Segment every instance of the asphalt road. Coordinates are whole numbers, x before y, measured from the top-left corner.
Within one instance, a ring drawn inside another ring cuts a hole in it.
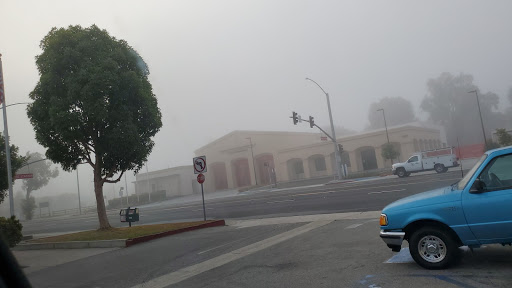
[[[356,211],[373,211],[380,210],[390,203],[406,196],[449,185],[459,180],[461,176],[459,170],[442,174],[414,175],[407,178],[390,178],[371,181],[334,184],[316,187],[302,188],[247,194],[241,194],[237,196],[213,199],[206,201],[206,213],[208,219],[235,219],[262,218],[282,216],[333,213]],[[98,227],[97,214],[60,217],[39,219],[23,222],[24,235],[90,230]],[[154,207],[142,208],[140,224],[150,224],[203,219],[202,202],[196,201],[188,203],[176,204],[170,203]],[[117,227],[126,226],[126,223],[120,223],[117,210],[109,213],[109,220],[112,226]]]

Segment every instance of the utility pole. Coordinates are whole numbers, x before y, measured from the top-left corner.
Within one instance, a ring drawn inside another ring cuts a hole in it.
[[[76,169],[77,178],[77,182],[78,196],[79,211],[79,215],[81,215],[81,199],[80,195],[79,180],[78,165]]]
[[[479,102],[478,94],[477,90],[472,90],[474,91],[470,91],[467,93],[475,93],[477,102],[478,110],[479,110],[479,114],[481,122],[482,131],[484,139],[485,146],[486,146],[484,150],[486,149],[488,145],[487,140],[485,135],[485,131],[483,122],[481,110]]]
[[[14,206],[14,200],[13,193],[12,180],[11,159],[8,128],[7,120],[6,107],[5,94],[3,78],[3,70],[2,66],[1,53],[0,55],[0,104],[2,104],[3,113],[4,131],[5,144],[6,156],[7,167],[8,187],[9,193],[10,213],[11,217],[15,215]]]
[[[322,90],[326,97],[330,122],[331,128],[332,137],[334,148],[336,163],[336,171],[338,179],[341,180],[342,178],[341,165],[341,159],[340,154],[338,150],[336,139],[335,131],[333,123],[332,113],[331,110],[329,94],[315,81],[309,78],[305,79],[308,80],[314,83]]]
[[[253,146],[251,137],[247,137],[246,140],[247,138],[250,142],[251,151],[253,166],[255,181],[255,185],[257,186],[258,184],[256,175],[256,171],[254,157],[253,150]]]
[[[390,143],[389,136],[388,132],[386,119],[385,114],[385,112],[383,108],[376,110],[378,111],[382,111],[383,116],[384,120],[386,134],[388,146]],[[393,159],[391,159],[392,165],[393,163]]]
[[[128,192],[128,188],[127,183],[126,172],[125,174],[125,183],[126,195],[127,205],[129,205],[128,202],[128,198],[129,200],[128,195],[129,197]]]
[[[151,194],[150,190],[149,179],[148,164],[147,163],[149,162],[146,162],[147,182],[147,186],[149,198],[148,198],[149,200],[147,201],[151,202],[151,198],[150,194]]]

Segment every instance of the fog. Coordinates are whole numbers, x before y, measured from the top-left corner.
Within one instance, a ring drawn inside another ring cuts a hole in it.
[[[310,1],[182,1],[1,1],[0,50],[2,55],[7,104],[30,101],[28,97],[38,80],[34,57],[41,53],[39,43],[52,27],[95,24],[117,38],[124,39],[137,50],[149,66],[149,76],[162,113],[163,127],[154,139],[156,144],[149,158],[149,171],[190,164],[194,150],[233,130],[272,130],[316,132],[306,124],[294,126],[289,118],[293,110],[305,117],[314,115],[317,125],[324,127],[329,125],[325,98],[321,90],[304,77],[311,77],[330,94],[335,126],[358,131],[368,126],[368,107],[383,97],[401,97],[410,100],[418,120],[427,120],[427,115],[419,109],[427,90],[427,79],[438,77],[443,72],[471,74],[480,89],[496,93],[504,104],[508,104],[505,96],[512,85],[512,56],[511,19],[512,1]],[[44,153],[45,149],[35,141],[32,127],[26,115],[25,104],[7,108],[11,143],[19,146],[21,155],[28,151]],[[61,172],[59,177],[51,180],[49,185],[33,193],[34,197],[63,193],[77,193],[76,173]],[[79,170],[82,199],[88,205],[94,204],[91,168],[81,164]],[[124,185],[124,176],[122,182],[104,187],[108,199]],[[133,173],[129,171],[127,179],[129,183],[135,180]],[[21,190],[20,182],[15,184],[14,193]],[[134,188],[130,183],[128,189],[132,194]],[[9,206],[6,200],[1,206]]]

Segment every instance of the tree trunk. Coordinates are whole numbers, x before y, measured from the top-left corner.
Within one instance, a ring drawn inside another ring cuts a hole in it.
[[[32,207],[30,204],[30,195],[31,191],[28,187],[27,189],[26,196],[26,206],[23,212],[26,220],[32,220],[33,216],[32,209],[31,211]]]
[[[94,187],[97,205],[97,210],[98,218],[100,226],[100,229],[110,229],[111,227],[108,220],[106,212],[105,204],[103,194],[103,183],[100,175],[96,175],[96,174],[100,173],[95,171],[94,182]]]

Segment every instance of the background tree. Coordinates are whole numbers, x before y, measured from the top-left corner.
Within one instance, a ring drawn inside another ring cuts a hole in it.
[[[0,132],[0,204],[4,201],[8,189],[7,162],[5,150],[5,142],[4,137]],[[16,173],[26,160],[26,158],[18,154],[19,149],[16,145],[11,145],[10,149],[11,159],[11,166],[12,172],[13,178]]]
[[[23,181],[23,188],[26,192],[26,197],[21,201],[22,211],[25,216],[25,219],[30,220],[33,216],[33,212],[36,207],[35,200],[30,194],[35,191],[47,185],[50,179],[57,177],[59,173],[57,168],[52,170],[51,162],[43,160],[45,159],[42,154],[36,152],[32,153],[27,152],[26,157],[27,159],[27,163],[33,163],[23,167],[19,172],[25,173],[29,173],[33,174],[33,178],[25,179]]]
[[[490,136],[490,132],[498,127],[502,127],[506,121],[506,115],[497,111],[499,103],[499,96],[491,92],[483,93],[479,91],[477,86],[473,82],[473,76],[466,74],[460,74],[456,76],[449,73],[442,73],[438,78],[428,80],[427,84],[428,92],[422,101],[421,108],[428,113],[430,121],[444,127],[447,135],[448,144],[453,146],[457,144],[456,137],[459,136],[462,145],[475,144],[484,142],[481,131],[481,126],[476,98],[474,93],[467,93],[470,91],[477,90],[479,94],[479,98],[486,136]]]
[[[400,155],[400,153],[393,144],[389,143],[387,143],[382,146],[381,154],[384,159],[389,160],[397,159]]]
[[[367,129],[379,129],[384,128],[384,122],[382,114],[378,109],[384,109],[386,114],[386,119],[388,127],[393,126],[401,125],[416,121],[412,105],[409,101],[401,97],[385,97],[376,102],[372,103],[369,108],[368,115],[369,125]]]
[[[103,183],[117,183],[126,170],[138,171],[146,161],[154,145],[152,138],[162,126],[161,116],[152,87],[148,80],[149,69],[138,53],[123,40],[119,40],[109,35],[107,31],[94,25],[90,27],[70,26],[66,28],[53,28],[43,39],[40,44],[43,53],[35,58],[40,78],[30,96],[34,102],[27,107],[27,113],[36,134],[36,140],[43,146],[47,148],[46,157],[61,165],[65,171],[75,170],[78,164],[87,163],[92,167],[94,176],[94,188],[100,229],[110,228],[106,212],[103,194]]]
[[[502,128],[498,129],[496,129],[496,134],[498,139],[498,143],[502,146],[508,146],[512,145],[512,135],[509,134],[506,129]]]

